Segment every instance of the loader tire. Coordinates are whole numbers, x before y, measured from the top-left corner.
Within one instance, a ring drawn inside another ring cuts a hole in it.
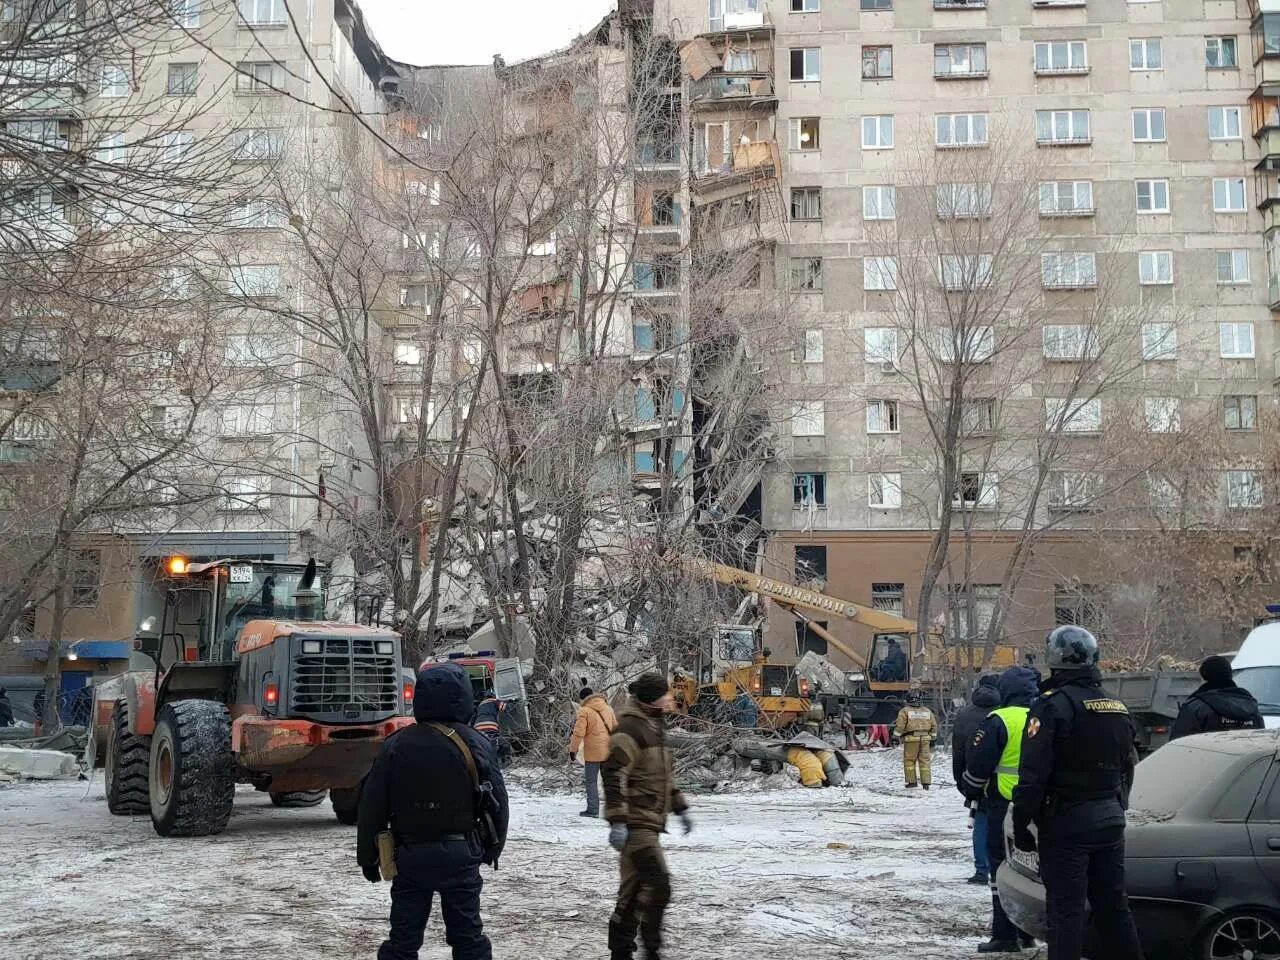
[[[150,809],[154,829],[162,836],[199,836],[219,834],[225,829],[230,816],[235,789],[235,766],[232,751],[229,713],[222,703],[206,700],[182,700],[166,704],[158,714],[150,758]]]
[[[361,789],[357,786],[352,788],[330,789],[330,797],[334,814],[339,822],[346,825],[353,825],[357,823],[359,802]]]
[[[282,792],[272,791],[269,795],[273,806],[284,808],[291,808],[312,807],[317,805],[325,799],[326,791],[321,790],[317,791],[294,791]]]
[[[148,782],[151,737],[129,733],[129,709],[125,700],[119,700],[114,706],[111,718],[105,755],[104,772],[108,809],[112,814],[122,816],[147,814],[150,809]]]

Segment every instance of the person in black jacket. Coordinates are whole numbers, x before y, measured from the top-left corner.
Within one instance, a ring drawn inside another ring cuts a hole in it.
[[[1013,792],[1013,842],[1018,851],[1039,852],[1040,873],[1045,889],[1049,957],[1053,960],[1081,960],[1087,899],[1106,960],[1142,960],[1143,955],[1126,895],[1124,860],[1125,808],[1136,762],[1133,723],[1124,704],[1102,690],[1097,641],[1088,629],[1066,624],[1049,633],[1045,658],[1052,674],[1042,686],[1042,696],[1031,709],[1023,738],[1018,783]]]
[[[12,707],[7,695],[7,690],[0,686],[0,727],[8,727],[14,725],[14,716]]]
[[[952,730],[952,755],[953,777],[958,790],[964,795],[963,778],[969,749],[979,728],[993,709],[1000,706],[1000,695],[997,688],[998,676],[991,674],[979,678],[970,698],[970,702],[954,716]],[[988,883],[989,864],[986,851],[988,818],[984,799],[967,801],[971,812],[975,873],[966,882],[984,885]]]
[[[1170,740],[1194,734],[1224,730],[1263,728],[1264,724],[1257,702],[1250,692],[1235,684],[1230,660],[1220,656],[1210,656],[1201,665],[1198,672],[1205,682],[1183,703],[1170,735]]]
[[[439,893],[446,934],[454,960],[492,960],[491,942],[483,933],[480,911],[481,862],[495,864],[508,830],[508,800],[495,749],[488,739],[468,725],[473,713],[473,694],[466,673],[454,663],[419,672],[413,710],[417,725],[405,728],[386,741],[363,784],[358,815],[357,860],[367,881],[379,882],[377,835],[389,826],[395,839],[397,874],[391,886],[391,932],[378,951],[378,960],[416,960],[435,893]],[[489,783],[499,807],[494,821],[499,835],[498,849],[485,853],[476,834],[476,791],[461,750],[432,723],[443,724],[461,737],[471,751],[480,781]]]

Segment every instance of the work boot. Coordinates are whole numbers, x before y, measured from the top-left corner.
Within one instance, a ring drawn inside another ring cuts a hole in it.
[[[905,785],[907,789],[912,789],[916,788],[917,784],[915,783],[906,783]]]
[[[598,818],[599,816],[598,811],[584,810],[579,812],[579,816],[583,817]]]
[[[987,886],[989,882],[988,875],[986,872],[976,870],[972,876],[965,881],[970,884]]]
[[[1036,942],[1034,937],[1024,932],[1020,932],[1019,937],[1020,946],[1024,949],[1029,949],[1035,946]]]
[[[922,786],[925,791],[928,791],[930,788],[930,784],[928,783],[923,783]]]
[[[976,953],[1015,953],[1020,952],[1020,947],[1017,940],[992,940],[979,944],[976,949]]]

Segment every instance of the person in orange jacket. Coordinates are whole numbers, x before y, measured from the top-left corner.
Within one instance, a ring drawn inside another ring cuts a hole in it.
[[[599,817],[599,780],[601,765],[608,758],[610,737],[617,724],[614,712],[602,695],[594,693],[591,688],[584,686],[578,694],[581,705],[576,718],[569,746],[569,759],[573,763],[581,747],[585,766],[585,787],[587,798],[587,808],[579,813],[582,817]]]

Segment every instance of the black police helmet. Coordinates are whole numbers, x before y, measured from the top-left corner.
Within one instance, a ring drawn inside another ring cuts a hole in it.
[[[1097,665],[1099,658],[1099,649],[1097,641],[1093,634],[1085,628],[1073,625],[1063,625],[1056,628],[1047,636],[1045,662],[1050,669],[1055,669]]]

